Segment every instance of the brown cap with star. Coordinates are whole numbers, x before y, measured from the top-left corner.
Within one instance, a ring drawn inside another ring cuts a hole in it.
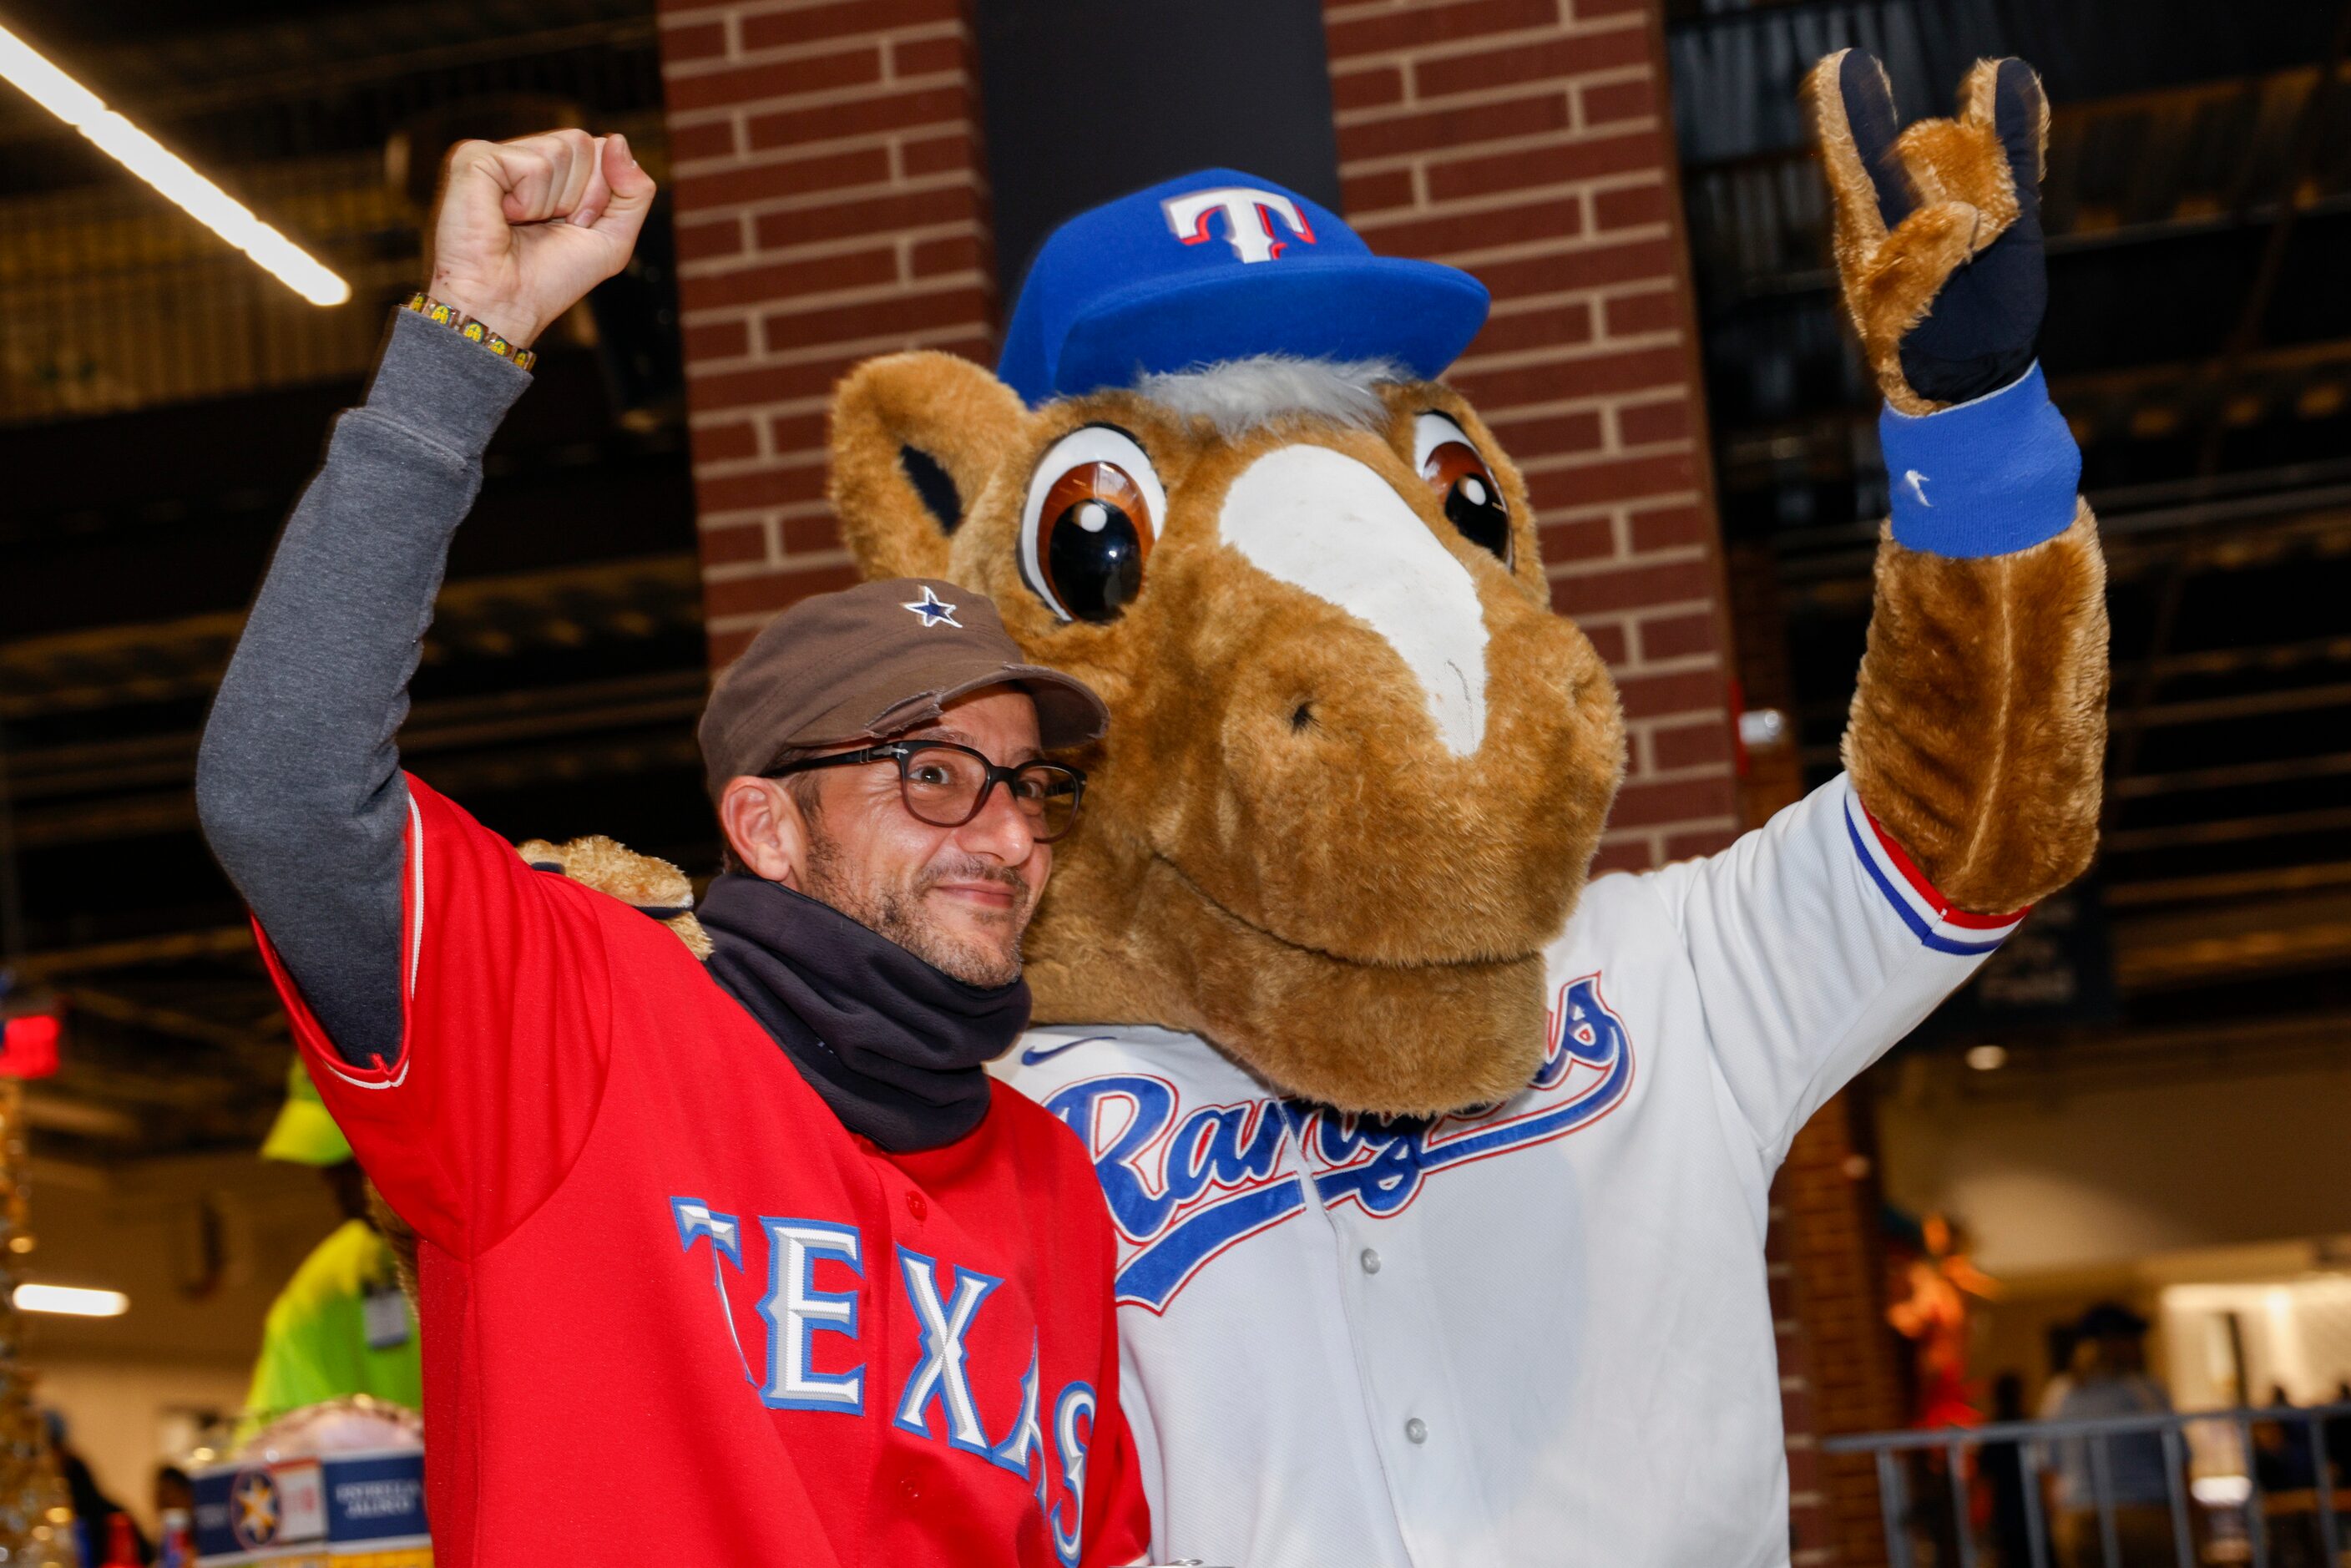
[[[736,776],[763,774],[780,754],[888,737],[937,719],[947,703],[992,685],[1014,685],[1035,700],[1042,747],[1050,752],[1100,737],[1110,722],[1106,706],[1088,685],[1061,672],[1025,662],[988,597],[942,580],[896,578],[800,600],[772,620],[719,680],[705,709],[697,733],[713,798]]]

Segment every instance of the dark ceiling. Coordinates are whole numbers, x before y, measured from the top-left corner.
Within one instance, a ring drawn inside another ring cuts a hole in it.
[[[1953,1007],[1927,1039],[2006,1043],[2027,1084],[2095,1062],[2199,1061],[2225,1071],[2267,1053],[2336,1050],[2351,1020],[2351,6],[2335,0],[2212,6],[2202,0],[1850,0],[1782,5],[1708,2],[1673,6],[1669,36],[1722,515],[1744,605],[1740,640],[1750,697],[1790,706],[1807,777],[1832,772],[1869,608],[1869,565],[1886,487],[1874,431],[1877,400],[1831,292],[1823,187],[1796,106],[1800,73],[1827,49],[1863,46],[1885,58],[1906,115],[1942,114],[1973,58],[2015,53],[2043,69],[2053,108],[2044,204],[2052,292],[2042,354],[2055,401],[2074,427],[2108,552],[2115,677],[2105,838],[2094,878],[2072,902],[2083,969],[2099,974],[2073,1008]]]
[[[419,193],[387,168],[387,148],[405,137],[428,168],[450,136],[505,133],[516,115],[577,115],[620,126],[660,172],[659,75],[650,5],[597,0],[438,0],[396,6],[47,0],[10,5],[7,20],[319,255],[353,284],[353,302],[327,311],[303,304],[5,89],[0,89],[0,471],[11,476],[0,525],[0,729],[15,847],[16,997],[61,999],[69,1016],[66,1070],[34,1091],[29,1109],[45,1158],[100,1161],[256,1139],[281,1092],[287,1042],[233,896],[195,834],[189,785],[203,714],[283,518],[319,457],[334,411],[352,402],[388,308],[419,278]],[[691,736],[705,678],[698,576],[664,222],[632,268],[547,340],[536,384],[491,447],[482,500],[458,539],[402,742],[409,758],[516,838],[603,831],[705,868],[716,855]]]

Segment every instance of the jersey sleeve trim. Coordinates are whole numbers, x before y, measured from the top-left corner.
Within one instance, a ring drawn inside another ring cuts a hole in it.
[[[409,950],[403,1001],[413,1000],[421,958],[425,904],[423,817],[413,788],[406,792],[410,831],[407,858],[410,871],[408,937]],[[406,1031],[403,1028],[402,1049],[403,1061],[406,1054]]]
[[[2022,923],[2030,907],[1998,915],[1981,915],[1956,909],[1859,801],[1857,794],[1846,792],[1846,828],[1851,845],[1877,890],[1922,945],[1930,950],[1972,957],[1993,951]]]
[[[375,1091],[400,1088],[407,1080],[411,1059],[409,1006],[414,996],[422,951],[425,901],[423,821],[412,782],[407,800],[409,824],[404,853],[408,873],[403,888],[405,906],[402,932],[408,948],[403,971],[402,1017],[398,1058],[387,1066],[378,1055],[374,1068],[357,1067],[329,1047],[307,1053],[311,1065],[355,1089]],[[298,1006],[302,1009],[297,1034],[327,1042],[326,1033],[311,1014],[257,919],[253,922],[256,943],[273,980],[290,1011]]]

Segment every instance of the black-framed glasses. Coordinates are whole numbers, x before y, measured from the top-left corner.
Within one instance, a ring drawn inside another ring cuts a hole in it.
[[[918,820],[935,826],[958,827],[973,820],[983,808],[989,793],[1001,783],[1029,822],[1033,839],[1048,844],[1064,836],[1076,823],[1087,779],[1081,769],[1037,760],[1009,768],[996,765],[977,750],[953,742],[924,740],[891,742],[852,751],[801,759],[768,773],[772,779],[819,768],[891,761],[897,765],[905,810]]]

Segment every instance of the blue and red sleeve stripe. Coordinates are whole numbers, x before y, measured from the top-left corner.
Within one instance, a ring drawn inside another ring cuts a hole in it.
[[[2028,908],[1993,916],[1957,910],[1850,791],[1846,800],[1846,827],[1855,852],[1876,888],[1925,947],[1943,953],[1972,958],[1991,952],[2022,922]]]

